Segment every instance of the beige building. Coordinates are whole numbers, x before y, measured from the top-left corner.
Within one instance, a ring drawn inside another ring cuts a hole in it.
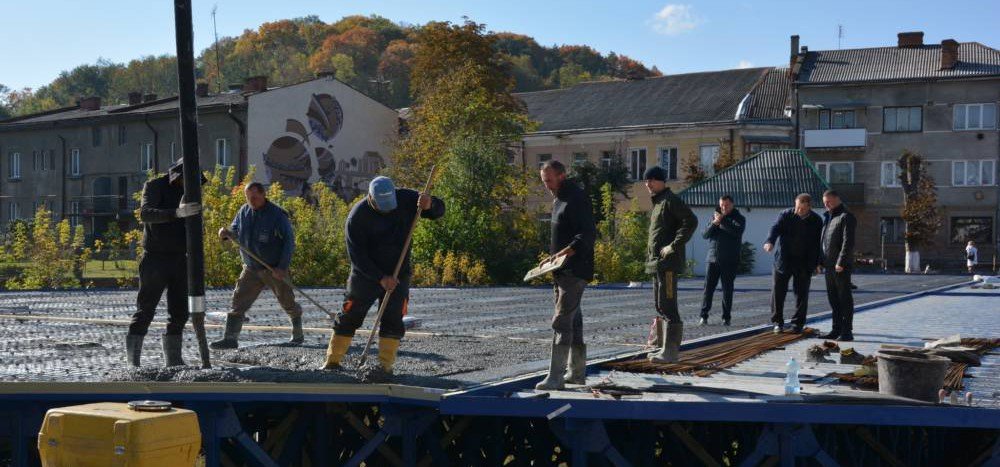
[[[752,68],[709,72],[682,74],[636,80],[583,83],[566,89],[517,94],[526,105],[531,118],[540,123],[540,128],[524,137],[520,157],[525,166],[537,166],[552,158],[570,166],[587,161],[606,168],[618,157],[623,162],[634,182],[630,194],[642,209],[649,209],[649,199],[641,182],[642,173],[649,167],[660,165],[670,173],[670,185],[676,192],[686,186],[682,164],[686,157],[695,157],[710,176],[716,160],[727,152],[740,159],[763,149],[791,147],[792,122],[786,115],[786,103],[789,89],[788,70],[776,68]]]
[[[806,47],[799,48],[798,36],[792,36],[792,68],[798,105],[798,142],[833,188],[840,190],[860,221],[857,252],[866,258],[882,258],[882,240],[889,265],[901,265],[905,257],[903,243],[904,225],[900,217],[902,195],[896,162],[905,149],[919,153],[929,162],[929,171],[936,182],[943,223],[934,245],[921,251],[925,263],[937,269],[964,266],[964,244],[970,239],[978,242],[981,263],[992,263],[996,249],[997,167],[1000,156],[1000,137],[997,130],[997,104],[1000,100],[1000,51],[975,42],[960,43],[950,39],[932,44],[923,43],[923,32],[899,33],[896,46],[810,52]]]

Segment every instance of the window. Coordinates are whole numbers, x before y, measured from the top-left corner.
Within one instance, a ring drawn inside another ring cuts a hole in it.
[[[952,217],[950,237],[953,244],[964,244],[971,240],[980,245],[988,245],[992,244],[993,234],[993,217]]]
[[[9,154],[8,177],[13,180],[21,179],[21,154],[18,152],[13,152]]]
[[[232,165],[230,155],[230,151],[228,141],[227,139],[216,139],[216,157],[217,165],[227,167]]]
[[[588,162],[588,154],[585,152],[573,152],[573,165],[578,166],[582,165]]]
[[[79,224],[80,206],[80,201],[71,201],[69,208],[70,209],[69,216],[70,223],[71,229],[75,230]]]
[[[996,129],[996,104],[990,103],[986,104],[955,104],[954,109],[953,129],[958,130]]]
[[[882,162],[881,167],[881,187],[900,187],[901,185],[900,177],[901,173],[901,169],[898,163],[894,162]]]
[[[855,112],[852,110],[834,110],[826,109],[824,110],[820,110],[819,119],[819,129],[834,129],[855,128]]]
[[[18,203],[14,201],[10,201],[8,204],[8,221],[17,221],[20,217],[20,213]]]
[[[126,135],[126,127],[123,125],[119,125],[118,130],[118,145],[120,146],[125,144],[127,140]]]
[[[70,150],[70,176],[81,176],[80,155],[80,150],[77,148],[75,148]]]
[[[901,217],[883,217],[881,220],[881,234],[885,243],[892,244],[892,243],[896,244],[903,243],[905,238],[905,231],[906,225]]]
[[[601,168],[607,170],[611,168],[615,155],[613,151],[602,151],[601,158]]]
[[[544,164],[548,161],[552,159],[552,155],[550,154],[538,154],[538,168],[541,169]]]
[[[669,180],[677,180],[678,152],[677,147],[659,148],[659,166],[663,168],[667,171]]]
[[[922,131],[922,107],[887,107],[884,109],[883,128],[883,132],[918,132]]]
[[[177,161],[176,142],[171,142],[170,145],[170,160],[171,164],[172,164]]]
[[[631,180],[637,181],[642,179],[646,170],[646,164],[647,148],[629,148],[629,173]]]
[[[153,144],[151,143],[140,144],[140,149],[139,168],[140,172],[146,172],[153,169]]]
[[[971,161],[952,161],[953,175],[952,180],[953,186],[990,186],[995,184],[995,161],[991,160],[973,160]]]
[[[704,145],[700,147],[700,162],[707,175],[711,175],[714,174],[714,165],[719,156],[719,145]]]
[[[92,146],[97,147],[101,145],[102,141],[102,133],[100,127],[93,127],[92,130]]]
[[[853,162],[816,162],[816,168],[820,175],[830,184],[840,184],[853,183]]]

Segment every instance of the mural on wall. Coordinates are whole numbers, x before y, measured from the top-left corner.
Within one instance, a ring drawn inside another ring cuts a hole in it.
[[[325,183],[343,197],[352,198],[366,189],[368,183],[384,165],[384,160],[377,151],[366,151],[362,157],[342,157],[339,163],[335,158],[333,143],[343,127],[344,115],[342,106],[334,96],[326,93],[311,94],[304,116],[308,125],[297,119],[287,119],[285,123],[285,134],[274,139],[263,155],[265,183],[280,183],[289,194],[302,195],[307,192],[309,179],[315,174]],[[313,155],[315,159],[315,173],[313,169]]]

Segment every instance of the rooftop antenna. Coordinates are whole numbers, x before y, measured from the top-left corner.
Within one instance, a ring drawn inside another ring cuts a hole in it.
[[[838,50],[841,49],[843,36],[843,25],[839,23],[837,27],[838,31]]]
[[[219,93],[223,92],[222,60],[219,48],[219,41],[216,22],[217,4],[214,4],[211,13],[213,21],[213,26],[215,41],[214,45],[217,65],[217,84]]]

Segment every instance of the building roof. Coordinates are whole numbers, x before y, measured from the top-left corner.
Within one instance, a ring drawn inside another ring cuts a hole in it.
[[[953,79],[994,76],[1000,76],[1000,51],[976,42],[965,42],[958,45],[958,62],[952,69],[942,69],[942,46],[938,44],[909,47],[886,47],[817,51],[806,52],[797,81],[802,84],[816,84],[941,79]]]
[[[783,150],[765,150],[730,167],[707,179],[693,185],[679,193],[680,197],[691,206],[715,206],[721,196],[727,194],[733,197],[737,207],[790,207],[795,197],[802,193],[807,193],[818,199],[829,186],[820,176],[813,165],[802,150],[781,149]]]
[[[88,119],[118,115],[141,115],[176,110],[179,106],[177,95],[167,98],[131,105],[111,105],[102,107],[98,110],[86,110],[76,106],[16,117],[0,121],[0,130],[9,125],[16,125],[57,122],[81,119]],[[218,106],[241,105],[245,103],[246,99],[242,93],[225,93],[196,98],[199,109]]]
[[[775,121],[785,124],[789,122],[784,114],[784,102],[788,94],[787,70],[771,68],[749,68],[719,71],[681,74],[627,81],[587,82],[563,89],[516,94],[526,105],[530,118],[541,123],[538,132],[604,129],[639,126],[728,122],[746,119]]]

